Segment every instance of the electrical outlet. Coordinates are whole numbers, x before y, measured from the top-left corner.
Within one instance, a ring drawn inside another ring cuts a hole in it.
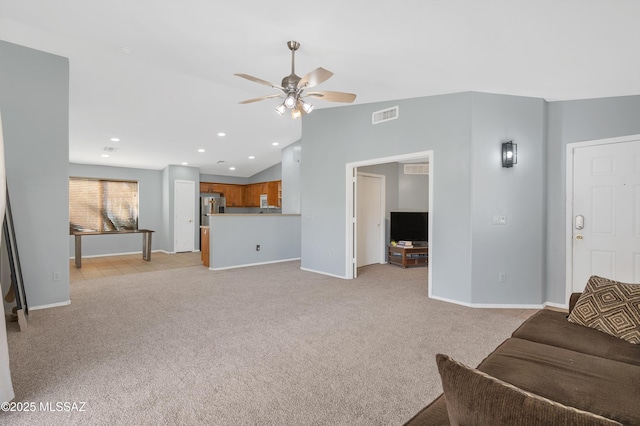
[[[256,251],[260,251],[261,247],[260,245],[256,245]]]
[[[53,281],[59,281],[61,279],[60,276],[60,272],[53,272]]]
[[[504,272],[500,272],[498,278],[499,282],[506,282],[506,273]]]

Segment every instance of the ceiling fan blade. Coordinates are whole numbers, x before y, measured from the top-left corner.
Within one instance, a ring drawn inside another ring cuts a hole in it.
[[[261,84],[269,86],[278,89],[283,90],[283,88],[277,85],[262,79],[246,74],[236,73],[238,74],[233,74],[235,75],[242,78]]]
[[[259,101],[276,97],[280,97],[282,96],[278,94],[274,94],[272,95],[268,95],[256,98],[254,98],[246,100],[239,102],[241,104],[246,104],[255,102]]]
[[[306,95],[312,97],[323,100],[334,102],[338,102],[349,103],[353,102],[356,98],[355,94],[341,92],[327,91],[320,91],[318,92],[307,92]]]
[[[320,67],[305,75],[298,83],[297,86],[298,89],[303,88],[308,88],[313,87],[329,79],[333,74],[332,72]]]

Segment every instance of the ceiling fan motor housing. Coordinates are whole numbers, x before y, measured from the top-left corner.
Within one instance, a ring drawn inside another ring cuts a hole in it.
[[[281,85],[282,88],[289,92],[293,91],[297,91],[297,87],[298,83],[301,79],[300,77],[294,74],[292,74],[283,78]]]

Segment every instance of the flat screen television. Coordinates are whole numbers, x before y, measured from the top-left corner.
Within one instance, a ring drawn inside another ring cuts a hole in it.
[[[390,212],[390,237],[391,241],[412,241],[414,245],[428,244],[428,212]]]

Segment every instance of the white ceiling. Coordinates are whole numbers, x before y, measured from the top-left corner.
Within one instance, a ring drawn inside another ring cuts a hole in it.
[[[202,173],[248,177],[280,161],[280,150],[301,137],[301,121],[276,115],[277,98],[240,106],[240,100],[276,93],[273,89],[236,77],[233,73],[246,73],[278,84],[290,71],[290,53],[285,42],[294,39],[302,44],[296,55],[296,73],[301,76],[322,65],[336,74],[316,89],[357,93],[356,104],[465,91],[476,91],[539,97],[550,101],[640,94],[640,2],[633,0],[326,0],[322,1],[240,0],[231,1],[195,0],[0,0],[0,39],[70,58],[70,162],[156,169],[183,162],[200,168]],[[344,105],[319,101],[313,102],[317,109]],[[100,157],[106,147],[118,148],[109,158]],[[115,135],[121,142],[109,141]]]

